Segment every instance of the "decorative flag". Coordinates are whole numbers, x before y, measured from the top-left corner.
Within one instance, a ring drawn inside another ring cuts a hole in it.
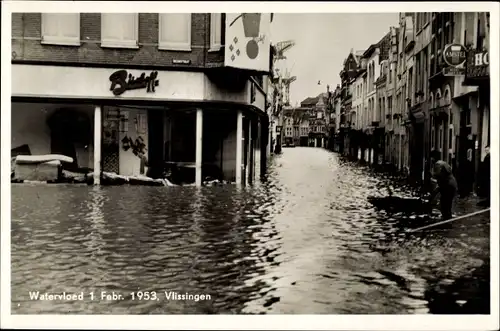
[[[255,13],[226,13],[225,65],[231,67],[267,72],[270,70],[270,32],[271,14]]]

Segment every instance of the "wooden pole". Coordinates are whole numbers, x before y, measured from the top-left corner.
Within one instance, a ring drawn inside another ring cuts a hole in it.
[[[195,151],[196,149],[195,160],[196,167],[195,172],[195,182],[196,186],[201,187],[202,185],[202,159],[203,137],[203,109],[196,109],[196,144]]]
[[[100,106],[95,106],[94,113],[94,140],[93,144],[94,154],[94,171],[93,173],[94,185],[100,185],[101,171],[101,146],[102,114],[102,110]]]
[[[473,216],[483,213],[490,210],[490,208],[488,208],[483,210],[482,210],[471,213],[464,215],[459,216],[451,219],[442,221],[425,226],[415,229],[410,230],[407,232],[411,233],[416,232],[421,230],[426,229],[440,225],[451,222],[461,219],[467,218]]]

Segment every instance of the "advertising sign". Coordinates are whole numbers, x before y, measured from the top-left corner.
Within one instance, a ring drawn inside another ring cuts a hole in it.
[[[490,52],[486,51],[473,50],[468,53],[466,67],[466,79],[489,79],[489,53]]]
[[[467,50],[463,45],[459,44],[449,44],[444,47],[443,52],[443,59],[446,64],[452,67],[456,67],[461,65],[466,61],[467,55]]]
[[[269,72],[270,68],[270,36],[271,14],[259,13],[226,13],[226,20],[225,60],[225,66],[258,71]]]
[[[449,67],[445,67],[444,69],[443,67],[443,72],[444,76],[455,76],[464,75],[465,73],[465,69],[463,68]]]

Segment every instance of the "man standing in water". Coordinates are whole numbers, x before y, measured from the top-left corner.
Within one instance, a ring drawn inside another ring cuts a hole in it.
[[[437,188],[432,193],[429,201],[432,202],[438,193],[441,193],[440,202],[440,208],[443,220],[447,220],[452,218],[452,213],[453,203],[458,189],[456,180],[452,172],[452,169],[450,165],[444,161],[440,160],[440,152],[435,150],[431,152],[432,177],[437,182]]]

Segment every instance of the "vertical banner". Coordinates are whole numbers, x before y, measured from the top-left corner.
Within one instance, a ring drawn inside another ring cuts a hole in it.
[[[225,66],[237,68],[268,72],[270,69],[270,34],[271,14],[259,13],[226,13],[226,20],[225,60]]]

